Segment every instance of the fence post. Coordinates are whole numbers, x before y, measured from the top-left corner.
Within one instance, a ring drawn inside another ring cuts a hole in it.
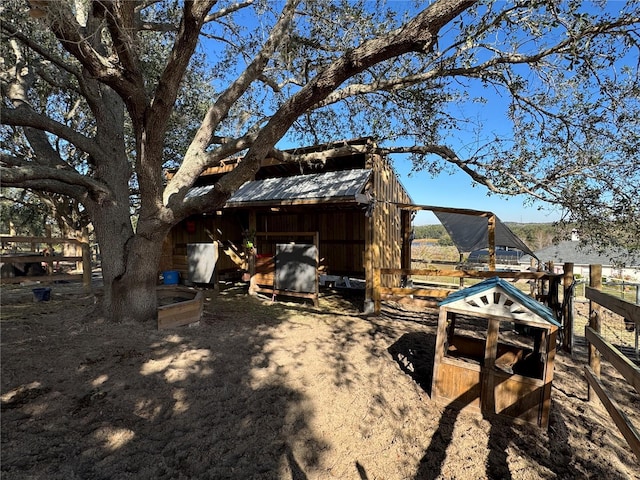
[[[636,361],[640,361],[640,354],[639,339],[640,331],[639,333],[640,328],[636,325],[635,332],[635,355]],[[636,291],[636,298],[635,303],[640,306],[640,283],[636,283],[635,285]]]
[[[562,348],[566,351],[570,353],[572,352],[573,335],[573,309],[569,306],[573,305],[568,296],[573,295],[571,287],[574,280],[574,263],[566,262],[563,268],[563,296],[562,309],[563,327],[564,331]]]
[[[589,308],[589,325],[595,332],[600,333],[601,331],[601,309],[600,305],[590,299]],[[596,378],[600,379],[600,355],[595,346],[589,343],[588,345],[589,355],[589,365],[595,374]],[[590,287],[601,290],[602,286],[602,265],[590,265]],[[597,395],[592,395],[591,388],[588,384],[588,401],[593,403],[597,399]]]
[[[82,260],[83,276],[82,278],[83,288],[86,294],[91,292],[91,281],[92,273],[91,264],[91,260],[90,247],[88,242],[81,243],[82,255]]]

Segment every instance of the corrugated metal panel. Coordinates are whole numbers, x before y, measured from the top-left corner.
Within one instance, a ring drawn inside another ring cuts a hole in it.
[[[280,178],[275,178],[246,182],[229,200],[227,205],[242,203],[294,200],[315,200],[345,198],[354,199],[356,194],[361,193],[372,171],[365,169],[356,170],[339,171]]]
[[[333,200],[338,199],[355,200],[355,195],[362,192],[371,174],[371,169],[355,169],[353,170],[329,172],[280,178],[273,178],[246,182],[227,202],[227,206],[232,206],[246,205],[258,202],[275,202],[298,200]],[[207,194],[214,186],[192,187],[186,198]]]

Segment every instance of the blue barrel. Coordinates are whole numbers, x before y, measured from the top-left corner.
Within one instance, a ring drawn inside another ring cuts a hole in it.
[[[174,285],[178,284],[179,280],[179,272],[174,270],[170,270],[172,271],[164,271],[163,274],[163,283],[166,285]]]

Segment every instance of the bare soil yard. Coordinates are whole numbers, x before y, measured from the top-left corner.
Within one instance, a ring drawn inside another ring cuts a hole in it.
[[[241,289],[228,289],[216,295],[208,291],[203,320],[197,325],[161,331],[148,324],[107,324],[101,317],[93,295],[83,294],[78,287],[53,285],[52,301],[33,303],[30,287],[3,287],[1,318],[1,467],[3,479],[390,479],[640,479],[639,464],[602,408],[589,405],[582,370],[587,354],[582,349],[574,356],[558,353],[552,396],[551,418],[549,430],[458,412],[429,399],[436,320],[435,312],[413,312],[386,306],[381,317],[360,315],[361,298],[328,292],[320,298],[320,309],[304,303],[275,302],[246,296]],[[640,398],[616,378],[607,382],[636,425],[640,425]],[[605,378],[612,371],[603,364]]]

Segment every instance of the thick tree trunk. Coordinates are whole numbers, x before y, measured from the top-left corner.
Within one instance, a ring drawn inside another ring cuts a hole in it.
[[[158,281],[158,268],[162,246],[162,241],[150,241],[137,234],[131,241],[128,247],[125,258],[126,268],[124,274],[112,279],[110,308],[113,320],[125,322],[130,321],[155,321],[157,317],[157,304],[156,289]]]
[[[157,318],[156,288],[158,280],[158,268],[162,250],[162,242],[170,227],[156,222],[151,223],[140,221],[137,226],[137,232],[134,233],[130,218],[128,205],[111,204],[100,206],[92,216],[97,238],[100,246],[102,274],[104,283],[103,311],[106,318],[113,322],[152,321]]]
[[[136,321],[141,322],[154,321],[157,317],[156,287],[158,282],[158,269],[162,248],[162,235],[154,236],[152,240],[139,234],[127,235],[119,232],[112,227],[116,224],[110,223],[108,228],[95,229],[101,231],[100,237],[108,236],[108,240],[100,240],[102,273],[104,284],[103,308],[105,317],[109,320],[115,322],[125,322]]]

